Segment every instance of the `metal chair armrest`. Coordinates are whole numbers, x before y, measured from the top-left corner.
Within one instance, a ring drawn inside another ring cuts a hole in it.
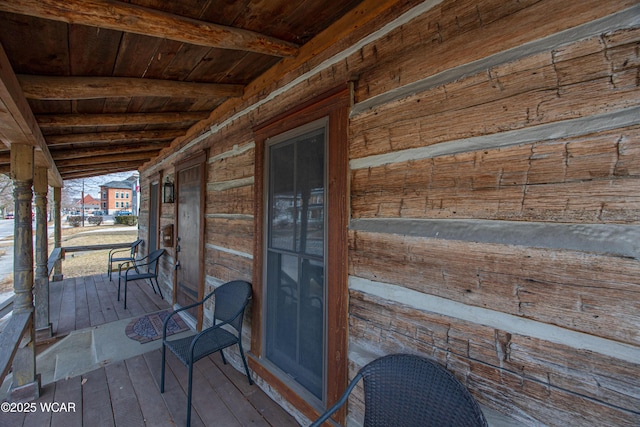
[[[322,414],[316,421],[312,423],[309,427],[319,427],[335,413],[341,407],[346,403],[351,392],[358,382],[363,376],[360,372],[352,379],[347,388],[339,400]]]
[[[208,300],[210,297],[214,295],[214,292],[211,292],[204,298],[200,301],[198,301],[189,305],[181,307],[177,309],[170,313],[168,317],[165,320],[163,324],[163,342],[166,341],[166,329],[169,319],[173,316],[178,313],[198,306],[204,304],[204,302]]]
[[[130,248],[126,248],[122,249],[111,249],[109,252],[109,257],[110,261],[112,259],[114,254],[122,252],[130,252]]]

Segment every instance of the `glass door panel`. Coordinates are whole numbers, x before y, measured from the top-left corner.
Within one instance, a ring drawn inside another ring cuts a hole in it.
[[[268,186],[266,276],[266,357],[279,368],[319,399],[323,398],[324,371],[325,261],[325,128],[323,127],[268,146]]]

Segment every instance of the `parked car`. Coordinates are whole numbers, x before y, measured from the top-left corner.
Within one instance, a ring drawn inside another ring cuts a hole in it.
[[[5,214],[5,219],[13,219],[14,217],[14,213],[12,212],[10,212]]]
[[[121,216],[132,215],[132,212],[130,211],[116,211],[115,214],[115,216]]]

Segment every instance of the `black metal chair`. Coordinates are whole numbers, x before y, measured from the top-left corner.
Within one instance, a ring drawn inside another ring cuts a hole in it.
[[[309,427],[318,427],[343,405],[359,380],[363,379],[365,405],[364,427],[419,427],[436,426],[440,427],[453,426],[460,427],[487,426],[486,419],[474,398],[456,377],[441,365],[422,357],[405,354],[393,354],[375,360],[363,367],[349,384],[346,390],[338,402],[330,408]]]
[[[163,330],[162,347],[162,362],[160,391],[164,394],[166,347],[189,369],[188,384],[188,392],[187,427],[190,427],[192,395],[193,364],[205,357],[216,352],[220,352],[223,361],[226,365],[226,360],[222,350],[237,343],[250,386],[253,384],[242,346],[242,327],[244,312],[252,293],[251,285],[245,281],[237,280],[223,284],[210,293],[202,300],[174,311],[165,319]],[[167,325],[170,318],[180,312],[201,305],[215,294],[214,305],[213,325],[197,334],[183,338],[168,340],[166,334]],[[223,327],[228,325],[236,332],[234,333]]]
[[[121,284],[124,279],[124,308],[127,309],[127,285],[129,281],[141,280],[148,279],[155,294],[154,281],[160,295],[163,299],[163,296],[157,280],[159,259],[163,255],[165,251],[164,249],[159,249],[152,252],[145,257],[135,260],[126,270],[122,270],[122,267],[128,263],[126,262],[119,265],[118,277],[118,302],[120,299],[120,294]]]
[[[120,249],[110,249],[108,256],[108,269],[107,273],[110,280],[111,280],[112,276],[113,263],[120,264],[127,263],[131,263],[135,262],[135,258],[137,253],[138,247],[143,241],[142,239],[138,239],[130,244],[130,248]],[[124,252],[129,252],[128,256],[121,256],[119,255]]]

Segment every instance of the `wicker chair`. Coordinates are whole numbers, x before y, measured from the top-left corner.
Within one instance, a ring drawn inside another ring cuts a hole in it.
[[[138,247],[143,241],[142,239],[138,239],[130,244],[130,247],[125,249],[110,249],[108,256],[108,268],[107,275],[111,281],[112,275],[112,271],[114,263],[116,264],[129,263],[134,263]],[[120,255],[124,252],[129,252],[125,257]]]
[[[188,382],[188,398],[187,421],[186,426],[190,427],[191,412],[193,364],[205,357],[216,352],[220,352],[223,361],[226,365],[226,360],[222,350],[237,343],[250,386],[253,384],[242,346],[242,327],[244,311],[251,297],[251,285],[245,281],[237,280],[223,284],[207,295],[203,300],[181,308],[171,313],[165,320],[163,329],[162,348],[162,363],[160,392],[164,393],[166,349],[168,348],[189,369]],[[167,339],[166,330],[169,319],[179,312],[201,305],[215,294],[213,321],[214,325],[195,335],[172,340]],[[227,324],[230,328],[223,328]],[[232,327],[235,333],[230,332]]]
[[[346,390],[338,402],[330,408],[309,427],[318,427],[343,405],[358,381],[363,378],[365,406],[364,427],[395,427],[458,426],[462,427],[487,426],[487,422],[476,401],[456,377],[439,364],[418,356],[403,354],[394,354],[377,359],[363,367],[349,384]]]
[[[165,249],[159,249],[152,252],[145,257],[135,260],[131,266],[124,270],[121,268],[128,263],[126,262],[119,265],[118,277],[118,295],[117,300],[120,301],[120,291],[122,282],[124,281],[124,309],[127,309],[127,285],[129,281],[141,280],[148,279],[155,294],[157,289],[154,286],[154,281],[160,295],[163,299],[162,293],[157,280],[159,259],[165,252]]]

